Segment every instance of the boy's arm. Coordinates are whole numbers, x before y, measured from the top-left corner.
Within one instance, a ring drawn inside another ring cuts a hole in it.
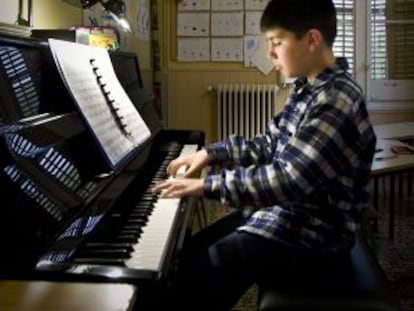
[[[297,131],[296,135],[285,148],[278,159],[267,165],[243,167],[233,170],[223,170],[220,175],[207,176],[205,180],[204,192],[207,197],[218,199],[224,202],[229,202],[237,206],[241,205],[252,204],[256,206],[268,206],[301,200],[316,189],[327,183],[341,172],[352,167],[352,163],[362,148],[359,130],[355,125],[353,113],[351,110],[353,105],[347,100],[338,100],[335,104],[320,103],[309,112],[307,119]]]
[[[253,164],[259,164],[270,163],[272,152],[275,148],[280,132],[277,125],[278,124],[279,116],[275,116],[268,124],[264,135],[259,135],[251,140],[247,140],[240,136],[233,136],[222,141],[211,145],[205,148],[208,154],[209,158],[211,164],[231,164],[237,166],[247,166]]]

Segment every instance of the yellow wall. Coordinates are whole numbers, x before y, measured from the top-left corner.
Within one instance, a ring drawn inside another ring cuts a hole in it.
[[[144,86],[148,88],[152,88],[152,74],[153,76],[152,68],[151,45],[150,40],[146,41],[139,39],[136,34],[127,33],[120,31],[122,50],[125,51],[136,53],[138,57],[140,65],[141,72],[144,82]],[[133,31],[137,29],[137,0],[128,0],[123,2],[126,4],[127,16]],[[94,5],[90,10],[93,15],[98,18],[97,19],[100,23],[100,18],[103,12],[103,8],[99,5]],[[144,1],[142,0],[140,2],[145,4],[148,11],[150,8],[150,4],[149,0]]]
[[[82,16],[81,9],[70,5],[60,0],[33,0],[33,19],[32,21],[34,28],[38,28],[43,29],[48,28],[65,29],[75,25],[80,25],[82,21]],[[0,22],[3,22],[11,24],[15,24],[17,20],[18,10],[18,0],[2,0],[2,4],[0,12]],[[23,8],[23,18],[27,19],[27,8]]]
[[[2,0],[2,6],[0,12],[0,22],[6,23],[13,24],[15,23],[17,19],[18,9],[18,1],[14,0]]]
[[[144,87],[151,89],[153,81],[152,58],[151,41],[144,41],[139,39],[134,35],[124,33],[123,36],[124,47],[123,49],[130,52],[136,53],[138,57],[141,70],[141,74],[144,82]],[[137,13],[136,0],[126,0],[125,2],[127,6],[128,19],[131,24],[132,29],[137,29],[137,18],[136,20]],[[147,9],[149,10],[149,0],[146,4],[148,5]]]
[[[82,25],[82,9],[71,5],[61,0],[33,0],[33,28],[40,29],[68,29],[73,26]],[[141,68],[144,84],[148,88],[152,88],[152,73],[151,50],[150,41],[139,40],[136,36],[123,34],[124,50],[136,53],[138,56]],[[0,21],[3,22],[14,24],[17,19],[18,9],[18,0],[2,0],[2,7],[0,11]],[[126,2],[130,21],[133,27],[136,28],[136,1],[128,0]],[[25,9],[23,13],[27,13]]]
[[[256,69],[246,68],[240,63],[177,63],[176,56],[175,32],[176,28],[176,1],[158,1],[159,5],[161,63],[162,68],[161,73],[157,76],[157,80],[162,83],[163,87],[162,99],[164,112],[166,112],[169,128],[205,130],[207,142],[213,142],[217,138],[216,127],[216,93],[207,91],[209,86],[215,87],[219,84],[251,83],[260,84],[273,84],[279,81],[278,75],[274,72],[267,76],[264,75]]]
[[[61,0],[33,0],[33,24],[34,28],[43,29],[67,29],[72,26],[81,25],[82,23],[82,12],[81,8],[74,7],[66,3]]]

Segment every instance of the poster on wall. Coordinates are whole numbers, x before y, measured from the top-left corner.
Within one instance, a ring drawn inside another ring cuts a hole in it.
[[[137,17],[136,15],[137,25],[136,36],[140,39],[145,41],[149,41],[150,39],[150,17],[149,4],[148,0],[137,0]]]

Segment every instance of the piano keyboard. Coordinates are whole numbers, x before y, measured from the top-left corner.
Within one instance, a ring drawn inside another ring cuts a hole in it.
[[[171,240],[175,223],[180,211],[180,199],[170,198],[161,198],[151,192],[151,188],[155,183],[164,179],[167,166],[178,155],[175,153],[167,155],[153,179],[150,186],[141,198],[140,202],[136,205],[125,224],[115,238],[106,236],[97,240],[93,240],[86,244],[86,247],[78,253],[74,261],[79,264],[108,264],[123,265],[128,268],[139,270],[147,270],[157,272],[161,271],[162,266],[166,257]],[[199,145],[184,145],[178,156],[180,156],[196,152]],[[123,217],[118,214],[113,214],[112,218]],[[181,167],[181,175],[185,172]]]
[[[197,151],[197,145],[184,145],[184,146],[180,154],[180,156],[183,156],[194,153]],[[183,165],[179,167],[176,173],[175,178],[182,178],[184,175],[187,169],[187,165]]]
[[[144,227],[139,244],[135,246],[130,258],[125,263],[127,267],[134,269],[144,269],[154,271],[159,271],[162,263],[165,257],[167,247],[169,243],[174,222],[179,210],[180,199],[172,198],[158,198],[154,205],[153,213],[149,216],[147,225]],[[181,151],[180,156],[196,152],[198,147],[197,145],[185,145]],[[185,172],[186,166],[183,166],[179,168],[181,177]],[[167,164],[168,167],[169,160]]]

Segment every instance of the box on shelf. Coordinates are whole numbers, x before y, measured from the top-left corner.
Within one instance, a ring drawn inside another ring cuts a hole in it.
[[[80,43],[86,45],[105,48],[109,50],[118,50],[120,47],[119,36],[117,30],[111,27],[78,26],[68,30],[64,29],[32,29],[32,37],[43,39],[53,38],[63,40]]]

